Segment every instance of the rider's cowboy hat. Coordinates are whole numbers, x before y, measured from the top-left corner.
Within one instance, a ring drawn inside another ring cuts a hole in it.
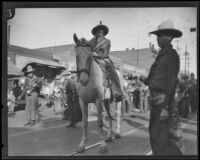
[[[174,28],[174,25],[172,20],[170,19],[168,19],[164,21],[159,25],[157,30],[150,32],[150,34],[161,35],[170,35],[174,37],[175,38],[181,37],[182,36],[182,32],[179,30]]]
[[[96,35],[97,31],[102,30],[103,30],[104,36],[108,34],[109,30],[107,26],[103,25],[102,26],[102,21],[100,21],[100,24],[96,26],[92,29],[92,34],[95,35]]]
[[[35,69],[33,69],[31,65],[28,65],[26,70],[25,73],[31,73],[35,71]]]

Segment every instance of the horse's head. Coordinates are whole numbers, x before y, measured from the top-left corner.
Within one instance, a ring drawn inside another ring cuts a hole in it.
[[[76,56],[77,70],[79,75],[80,81],[83,86],[86,86],[89,81],[90,67],[91,63],[92,51],[91,46],[87,44],[86,40],[84,39],[79,40],[76,35],[75,33],[73,37],[76,44],[75,49]]]

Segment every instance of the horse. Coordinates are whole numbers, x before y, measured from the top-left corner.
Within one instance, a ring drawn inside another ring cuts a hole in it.
[[[74,34],[73,38],[76,45],[74,49],[74,51],[75,49],[77,70],[79,82],[76,88],[79,97],[79,101],[81,108],[82,112],[82,116],[83,132],[82,139],[77,150],[77,152],[84,152],[85,150],[87,139],[88,116],[88,105],[89,103],[93,103],[96,105],[97,109],[97,124],[99,128],[100,138],[100,153],[104,153],[108,151],[107,144],[106,142],[111,142],[112,140],[112,133],[114,133],[116,138],[120,137],[118,134],[112,131],[112,116],[111,116],[109,107],[111,102],[110,103],[111,98],[106,98],[106,94],[105,90],[109,89],[104,85],[104,76],[105,76],[103,71],[97,60],[98,57],[93,56],[91,46],[85,43],[77,38],[76,34]],[[103,131],[103,120],[102,116],[103,104],[108,117],[109,125],[109,127],[106,138],[104,138]]]

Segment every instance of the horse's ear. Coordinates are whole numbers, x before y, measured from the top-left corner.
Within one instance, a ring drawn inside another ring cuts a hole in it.
[[[75,43],[78,44],[80,43],[80,41],[77,37],[75,33],[74,32],[73,38]]]

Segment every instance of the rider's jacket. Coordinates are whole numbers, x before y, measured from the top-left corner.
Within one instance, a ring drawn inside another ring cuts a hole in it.
[[[91,45],[93,52],[96,52],[98,55],[99,56],[104,58],[109,56],[109,53],[111,44],[110,40],[105,38],[105,37],[98,38],[98,39],[95,37],[93,38],[89,41],[90,46]]]

